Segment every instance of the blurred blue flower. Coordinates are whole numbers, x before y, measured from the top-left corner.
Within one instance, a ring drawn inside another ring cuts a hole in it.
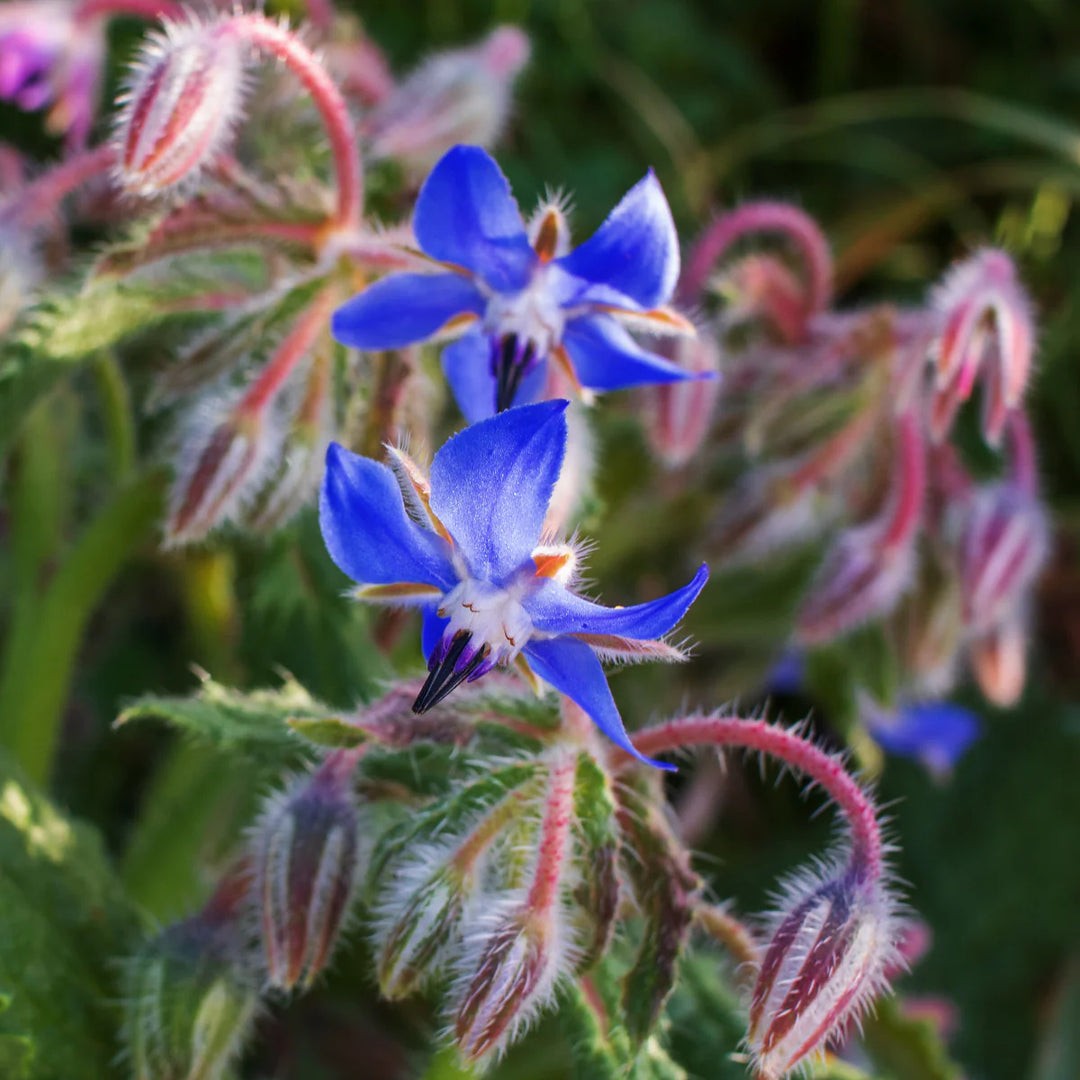
[[[442,273],[397,273],[378,281],[339,308],[333,319],[333,335],[344,344],[366,350],[390,349],[466,331],[442,351],[443,368],[464,416],[471,422],[544,397],[548,362],[552,362],[578,391],[602,391],[710,376],[685,370],[636,344],[623,323],[654,333],[693,333],[692,326],[665,305],[671,298],[679,272],[679,244],[665,195],[652,172],[631,189],[594,235],[569,253],[564,219],[557,205],[549,207],[534,227],[532,240],[505,178],[495,161],[479,147],[459,145],[444,155],[427,178],[417,199],[413,227],[421,252],[445,267]]]
[[[981,720],[970,710],[948,701],[906,703],[892,712],[876,708],[863,709],[867,730],[877,743],[887,752],[919,761],[932,775],[947,776],[981,733]]]
[[[339,568],[360,584],[354,595],[368,601],[420,607],[423,612],[423,645],[430,673],[414,704],[414,712],[426,712],[465,680],[474,681],[498,665],[516,664],[528,678],[538,677],[577,703],[612,741],[642,761],[630,742],[610,692],[599,658],[678,660],[683,654],[661,639],[680,621],[708,578],[703,565],[688,585],[655,601],[611,610],[572,592],[577,552],[569,545],[541,545],[545,515],[562,464],[567,436],[564,400],[516,408],[469,427],[448,441],[433,459],[429,483],[401,451],[392,452],[393,467],[351,453],[331,443],[320,500],[320,523],[328,551]]]

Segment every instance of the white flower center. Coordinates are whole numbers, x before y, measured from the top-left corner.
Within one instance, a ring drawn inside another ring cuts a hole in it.
[[[546,356],[552,347],[560,343],[566,320],[565,312],[557,301],[551,288],[550,266],[542,266],[537,269],[528,285],[518,293],[512,294],[495,293],[488,302],[484,320],[484,332],[498,338],[514,336],[523,347],[530,342],[534,345],[537,359]]]
[[[517,588],[500,589],[491,584],[466,578],[444,597],[438,614],[451,620],[444,634],[444,640],[449,642],[460,630],[472,634],[471,646],[476,649],[487,643],[491,651],[490,659],[493,664],[508,663],[515,658],[533,633],[533,624],[520,603],[521,589]]]

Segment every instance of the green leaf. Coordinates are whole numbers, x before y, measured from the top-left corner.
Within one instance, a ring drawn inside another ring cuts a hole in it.
[[[305,740],[319,747],[332,748],[353,748],[369,741],[370,735],[356,726],[336,717],[324,718],[304,718],[292,717],[287,720],[288,726]]]
[[[163,486],[161,473],[154,471],[140,475],[116,492],[87,525],[40,596],[31,618],[19,622],[18,633],[7,642],[0,685],[0,720],[4,728],[4,740],[22,766],[40,783],[48,774],[59,734],[60,720],[79,646],[88,620],[109,585],[150,532],[160,515]]]
[[[582,955],[577,967],[580,972],[590,969],[605,951],[610,940],[618,905],[619,891],[616,862],[620,844],[615,804],[608,775],[590,754],[582,753],[578,759],[575,782],[574,858],[580,878],[573,895],[577,903],[573,916],[581,931],[575,937],[581,942]]]
[[[877,1069],[892,1080],[960,1080],[963,1073],[960,1067],[950,1059],[947,1049],[931,1020],[906,1017],[897,998],[885,998],[878,1002],[875,1012],[864,1021],[862,1043]]]
[[[639,1046],[649,1037],[675,984],[677,962],[689,934],[695,903],[702,886],[701,879],[690,869],[689,858],[658,814],[652,801],[628,786],[623,793],[619,816],[623,840],[623,864],[634,891],[643,919],[642,939],[633,965],[623,984],[623,1007],[626,1026],[632,1040]]]
[[[140,937],[141,925],[106,861],[99,838],[93,830],[61,815],[7,758],[0,758],[0,916],[4,931],[0,936],[0,1075],[6,1078],[32,1077],[36,1080],[70,1080],[74,1077],[109,1077],[115,1075],[116,1035],[119,1025],[116,958],[131,951]]]
[[[324,724],[335,719],[332,710],[313,699],[299,683],[288,676],[280,688],[245,692],[226,687],[204,674],[201,687],[196,693],[185,697],[148,695],[138,699],[123,710],[116,722],[117,726],[137,720],[159,719],[201,742],[211,744],[223,753],[245,757],[261,765],[285,768],[295,767],[308,756],[308,746],[296,732],[306,724]]]

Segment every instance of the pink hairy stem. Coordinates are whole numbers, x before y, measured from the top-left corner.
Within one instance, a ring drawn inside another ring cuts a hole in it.
[[[309,93],[323,120],[329,140],[336,173],[338,201],[334,225],[354,228],[359,225],[363,206],[363,181],[360,151],[346,103],[339,89],[314,55],[291,31],[260,14],[247,13],[235,16],[223,24],[222,32],[232,32],[255,47],[280,59],[299,79]]]
[[[1018,410],[1011,413],[1008,426],[1009,472],[1012,480],[1025,494],[1034,495],[1038,492],[1038,475],[1036,449],[1032,430],[1027,415]]]
[[[559,887],[562,879],[573,817],[574,786],[576,769],[576,754],[566,752],[552,764],[535,871],[526,906],[533,918],[547,915],[558,900]]]
[[[64,198],[85,183],[110,171],[116,160],[113,148],[107,144],[76,154],[47,171],[18,191],[14,198],[0,209],[0,223],[7,222],[25,229],[41,224],[53,213]]]
[[[107,18],[126,15],[142,18],[149,21],[160,20],[181,20],[185,15],[185,6],[173,0],[82,0],[75,13],[75,19],[79,22],[86,22],[98,18]]]
[[[908,411],[899,418],[897,427],[898,457],[890,515],[881,543],[882,550],[894,550],[906,544],[919,525],[926,493],[926,446],[919,417],[912,411]]]
[[[238,405],[238,412],[253,415],[257,414],[275,397],[298,363],[308,352],[318,337],[327,327],[330,313],[336,303],[336,297],[333,289],[324,289],[299,317],[288,334],[280,344],[269,362]]]
[[[792,731],[764,722],[731,717],[711,715],[670,720],[635,733],[634,743],[639,752],[649,757],[694,745],[737,746],[763,752],[782,761],[820,785],[837,805],[847,822],[852,838],[852,860],[863,868],[871,879],[882,874],[883,844],[880,828],[873,805],[861,786],[847,771],[841,761]],[[628,755],[621,755],[619,766],[629,766],[634,762]]]
[[[686,301],[692,301],[700,295],[713,268],[726,251],[738,240],[752,233],[767,232],[780,233],[794,245],[804,263],[806,278],[806,318],[824,310],[831,297],[833,285],[832,259],[827,240],[814,220],[797,207],[781,202],[762,201],[749,203],[716,219],[706,230],[692,250],[679,285],[680,296]]]

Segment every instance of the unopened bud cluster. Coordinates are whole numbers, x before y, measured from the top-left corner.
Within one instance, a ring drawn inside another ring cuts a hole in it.
[[[848,313],[830,308],[832,268],[826,241],[813,220],[793,206],[752,202],[718,219],[692,250],[682,286],[685,299],[704,299],[713,286],[722,300],[718,325],[724,390],[711,425],[673,425],[663,413],[669,388],[654,397],[650,431],[661,457],[678,464],[686,455],[673,433],[693,428],[719,458],[743,460],[748,467],[731,486],[713,525],[713,554],[734,561],[761,557],[781,546],[823,541],[826,551],[796,618],[796,639],[807,647],[832,641],[869,622],[885,622],[901,647],[904,692],[916,696],[946,692],[966,665],[988,698],[1002,705],[1015,701],[1023,687],[1031,592],[1050,549],[1024,404],[1035,338],[1031,303],[1008,254],[986,248],[959,262],[919,307],[878,306]],[[1002,456],[1001,479],[976,480],[949,442],[959,411],[972,398],[981,398],[982,436]],[[782,245],[729,257],[737,241],[768,233]]]

